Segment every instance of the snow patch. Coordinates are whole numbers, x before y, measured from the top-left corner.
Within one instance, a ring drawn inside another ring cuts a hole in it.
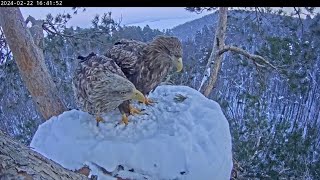
[[[97,128],[94,118],[87,113],[76,110],[67,111],[57,117],[53,117],[48,121],[40,125],[30,145],[35,150],[65,167],[72,170],[79,169],[85,164],[92,169],[91,174],[98,175],[99,179],[110,179],[111,176],[103,172],[101,168],[109,172],[115,177],[135,179],[214,179],[225,180],[229,179],[232,167],[231,139],[229,125],[218,104],[214,101],[210,100],[194,89],[184,86],[174,86],[164,85],[158,87],[149,97],[157,102],[154,106],[134,105],[139,108],[144,108],[144,115],[129,116],[130,123],[126,126],[118,123],[121,117],[118,109],[105,116],[106,123],[101,123]]]
[[[205,75],[202,80],[199,88],[198,91],[200,91],[205,82],[209,79],[207,78],[210,77],[211,71],[211,69],[209,68],[207,68]]]

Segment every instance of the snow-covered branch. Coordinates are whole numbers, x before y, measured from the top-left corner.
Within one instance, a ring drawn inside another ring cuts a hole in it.
[[[228,51],[232,51],[234,52],[242,55],[249,59],[250,59],[259,67],[266,67],[261,64],[258,62],[262,62],[267,65],[276,70],[278,69],[268,61],[261,56],[253,54],[251,54],[243,49],[239,48],[240,47],[230,46],[224,46],[224,48],[219,51],[218,54],[221,55],[226,52]]]

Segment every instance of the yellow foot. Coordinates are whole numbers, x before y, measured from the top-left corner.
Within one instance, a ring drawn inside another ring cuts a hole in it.
[[[100,121],[101,122],[105,122],[103,118],[101,116],[97,116],[99,117],[96,117],[97,126],[99,126]]]
[[[131,105],[129,105],[130,114],[132,115],[137,114],[141,114],[141,110],[140,110],[136,108]]]
[[[155,102],[156,104],[156,102],[146,97],[145,98],[144,104],[149,105],[153,105]]]
[[[126,114],[123,114],[122,116],[122,120],[121,120],[126,126],[128,123],[128,118]]]

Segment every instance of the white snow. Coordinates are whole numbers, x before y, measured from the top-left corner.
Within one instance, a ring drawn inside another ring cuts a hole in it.
[[[291,50],[293,50],[293,46],[292,43],[289,43],[289,50],[290,50],[289,54],[292,55],[293,55],[293,51]]]
[[[207,78],[210,77],[211,72],[210,74],[211,71],[210,66],[209,68],[207,68],[205,76],[203,77],[199,88],[198,91],[200,91],[205,82],[209,79]]]
[[[208,179],[225,180],[229,179],[232,167],[231,139],[229,125],[218,104],[214,101],[208,99],[194,89],[184,86],[176,86],[164,85],[158,87],[149,97],[157,102],[154,106],[134,105],[140,108],[145,108],[145,115],[129,116],[129,126],[117,125],[120,119],[119,111],[117,110],[105,116],[106,123],[102,123],[97,127],[94,117],[84,112],[73,110],[65,112],[57,117],[53,117],[41,125],[34,136],[30,146],[43,155],[57,162],[66,168],[73,170],[81,168],[86,164],[92,169],[91,174],[98,175],[99,179],[113,179],[110,175],[106,175],[93,164],[97,164],[112,173],[114,177],[119,176],[123,178],[156,180],[161,179],[187,179],[192,180],[199,179],[204,180]]]

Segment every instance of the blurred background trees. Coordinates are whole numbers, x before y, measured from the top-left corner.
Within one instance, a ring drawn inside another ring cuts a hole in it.
[[[318,44],[320,43],[320,14],[306,15],[302,18],[304,11],[298,9],[294,10],[289,14],[282,10],[274,11],[259,8],[254,11],[232,10],[228,11],[225,43],[245,50],[250,53],[261,56],[277,67],[277,71],[267,68],[263,68],[237,53],[225,53],[215,87],[207,96],[220,104],[229,122],[233,141],[233,148],[234,156],[238,163],[237,179],[320,179],[319,148],[320,136],[319,132],[320,108],[320,53]],[[71,86],[71,75],[74,69],[74,64],[78,55],[86,55],[92,51],[101,54],[114,43],[121,38],[135,39],[147,42],[157,35],[164,34],[176,35],[182,40],[184,53],[184,73],[171,75],[167,83],[189,86],[198,89],[200,85],[213,47],[216,24],[218,17],[217,12],[196,20],[185,23],[166,31],[153,30],[148,26],[143,27],[125,26],[121,25],[121,20],[114,20],[108,11],[105,15],[93,17],[92,28],[66,27],[66,22],[75,15],[61,14],[56,17],[49,15],[43,20],[44,44],[43,50],[45,63],[57,87],[59,95],[66,106],[70,109],[75,107]],[[44,120],[37,112],[29,93],[22,82],[19,72],[2,31],[0,31],[1,60],[0,71],[0,128],[21,141],[28,144],[38,125]],[[78,13],[82,13],[83,9],[75,9]]]

